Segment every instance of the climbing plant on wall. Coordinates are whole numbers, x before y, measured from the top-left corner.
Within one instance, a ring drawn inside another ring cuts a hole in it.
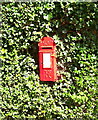
[[[71,2],[31,2],[33,3],[25,2],[13,2],[8,3],[2,3],[2,42],[1,55],[2,65],[1,69],[2,71],[1,76],[2,80],[0,82],[0,111],[2,119],[28,118],[32,118],[37,120],[44,119],[69,119],[97,119],[98,114],[97,97],[98,61],[98,6],[97,2],[95,3]],[[38,42],[43,36],[48,36],[52,37],[55,41],[56,45],[57,61],[58,70],[57,72],[60,76],[58,81],[53,84],[53,86],[43,83],[39,81],[38,56]]]

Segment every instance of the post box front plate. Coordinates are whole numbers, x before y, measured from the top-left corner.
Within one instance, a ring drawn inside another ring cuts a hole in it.
[[[50,53],[43,53],[43,68],[51,68],[51,62],[50,57]]]

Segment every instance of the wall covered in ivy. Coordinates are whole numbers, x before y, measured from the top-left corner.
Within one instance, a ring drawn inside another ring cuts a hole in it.
[[[97,120],[98,112],[97,99],[98,93],[97,89],[98,79],[98,3],[76,2],[78,3],[62,2],[31,2],[33,3],[25,2],[16,2],[10,3],[2,3],[2,30],[1,28],[2,36],[2,42],[1,55],[0,57],[2,61],[1,73],[0,90],[0,111],[2,119],[18,119],[31,118],[35,120],[58,120],[73,119],[80,120],[78,119],[88,120],[92,119]],[[53,38],[56,44],[57,61],[57,65],[58,69],[57,73],[59,76],[57,82],[53,83],[45,83],[39,81],[38,56],[38,41],[45,36],[49,36]]]

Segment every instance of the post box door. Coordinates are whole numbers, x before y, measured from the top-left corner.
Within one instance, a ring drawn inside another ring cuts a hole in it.
[[[46,52],[44,53],[40,53],[42,60],[42,62],[40,66],[41,67],[40,76],[41,80],[44,81],[56,81],[54,80],[55,78],[55,64],[54,66],[55,62],[55,57],[51,56],[53,55],[53,52]]]

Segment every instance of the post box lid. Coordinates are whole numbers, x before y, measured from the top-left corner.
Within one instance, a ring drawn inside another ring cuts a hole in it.
[[[54,40],[50,37],[43,37],[40,41],[38,45],[38,46],[42,47],[40,46],[55,46],[55,44]]]

